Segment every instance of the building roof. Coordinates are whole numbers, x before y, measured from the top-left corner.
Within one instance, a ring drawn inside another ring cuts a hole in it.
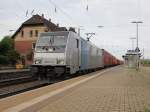
[[[37,14],[38,15],[34,15],[29,19],[22,24],[17,31],[13,34],[12,38],[14,38],[18,32],[23,28],[21,27],[28,26],[34,26],[41,25],[46,26],[49,30],[54,31],[66,31],[68,30],[64,27],[59,27],[59,26],[44,18],[44,16],[41,16]]]

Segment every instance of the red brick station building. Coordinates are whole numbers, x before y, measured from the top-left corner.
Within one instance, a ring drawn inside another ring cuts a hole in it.
[[[48,20],[44,18],[44,15],[40,16],[41,15],[33,15],[31,18],[24,22],[12,36],[13,40],[14,38],[15,47],[16,51],[20,54],[21,58],[20,64],[21,63],[25,65],[30,65],[32,62],[33,52],[37,38],[39,34],[39,33],[43,32],[58,31],[64,31],[68,30],[64,27],[59,27],[59,25],[57,25],[51,22],[51,20]]]

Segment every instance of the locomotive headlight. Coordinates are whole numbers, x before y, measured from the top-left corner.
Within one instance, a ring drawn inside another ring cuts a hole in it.
[[[64,59],[57,59],[57,64],[64,64]]]
[[[37,60],[35,60],[35,64],[41,64],[41,60],[39,59]]]

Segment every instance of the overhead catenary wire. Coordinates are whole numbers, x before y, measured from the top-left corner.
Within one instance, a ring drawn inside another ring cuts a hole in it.
[[[33,9],[27,8],[29,7],[24,7],[24,4],[21,4],[23,3],[18,0],[16,1],[18,2],[16,2],[19,7],[19,10],[20,8],[23,13],[21,14],[25,15],[25,17],[28,17],[30,14],[30,16],[34,15],[35,11],[34,7]],[[27,18],[25,18],[25,19],[26,19]]]
[[[74,23],[78,26],[79,26],[81,25],[77,24],[67,12],[63,10],[51,0],[48,0],[49,3],[54,6],[54,10],[56,14],[58,11],[59,10],[70,22]]]
[[[18,21],[21,17],[25,19],[27,18],[24,18],[26,14],[26,11],[24,10],[26,10],[22,4],[20,4],[22,3],[18,1],[18,0],[17,1],[12,3],[11,5],[17,9],[19,8],[18,12],[19,11],[21,12],[19,13],[18,13],[14,10],[7,10],[7,13],[6,13],[5,12],[5,9],[1,10],[1,14],[2,13],[4,12],[4,14],[5,14],[11,13],[9,14],[13,14],[13,15]],[[8,32],[12,32],[12,28],[13,29],[17,29],[13,27],[15,26],[14,25],[10,23],[6,22],[2,22],[4,23],[0,23],[0,26],[4,28],[7,28]],[[14,6],[18,5],[17,6],[17,7]],[[13,31],[14,32],[16,30]]]
[[[18,16],[18,14],[17,12],[18,17],[17,15],[18,18],[21,18],[19,17],[21,15],[25,16],[26,12],[26,10],[23,4],[21,3],[23,2],[21,2],[18,0],[15,2],[14,1],[14,5],[13,3],[14,7],[15,7],[17,3],[17,7],[20,9],[18,10],[22,12],[19,14]],[[25,19],[25,18],[24,17],[24,19]]]

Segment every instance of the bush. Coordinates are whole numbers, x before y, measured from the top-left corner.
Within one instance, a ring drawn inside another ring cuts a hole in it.
[[[20,57],[19,53],[18,53],[14,50],[10,50],[7,52],[7,56],[9,59],[9,63],[13,65],[16,64],[18,59],[20,59]]]
[[[9,58],[6,56],[0,55],[0,63],[1,65],[5,65],[9,64]]]

